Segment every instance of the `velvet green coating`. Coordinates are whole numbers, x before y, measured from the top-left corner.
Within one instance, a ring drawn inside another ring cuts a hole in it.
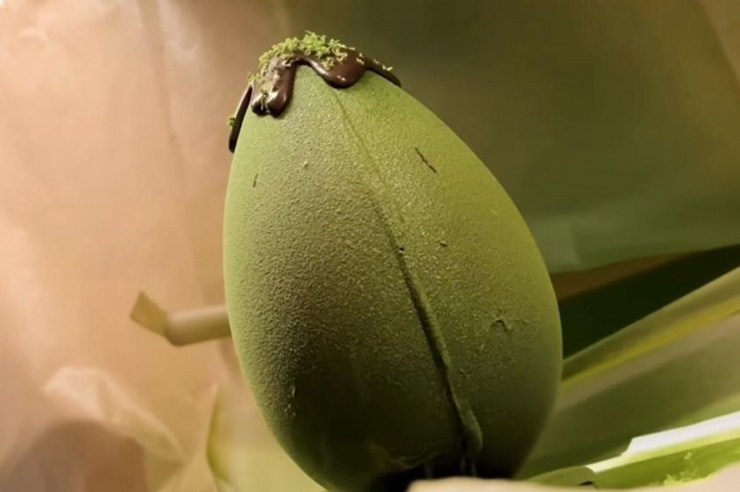
[[[519,468],[538,436],[552,408],[561,368],[561,339],[557,305],[546,268],[526,224],[499,183],[471,150],[436,116],[401,89],[376,74],[368,73],[354,86],[341,90],[332,88],[309,68],[299,67],[293,97],[286,111],[278,118],[247,113],[235,152],[227,192],[224,228],[224,268],[227,305],[237,354],[265,421],[289,456],[310,476],[332,492],[400,491],[411,478],[457,474],[466,458],[475,465],[467,470],[484,477],[509,477]]]

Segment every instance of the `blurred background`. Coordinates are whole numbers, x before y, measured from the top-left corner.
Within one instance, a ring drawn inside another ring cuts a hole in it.
[[[222,305],[221,218],[230,160],[226,125],[259,55],[275,42],[308,29],[336,37],[394,66],[406,89],[444,119],[488,165],[521,209],[547,261],[560,300],[566,356],[572,356],[674,304],[710,284],[711,293],[668,315],[683,321],[702,311],[685,334],[723,322],[738,311],[740,239],[740,2],[729,0],[571,0],[567,1],[291,0],[58,0],[53,2],[0,0],[0,376],[0,491],[247,491],[320,490],[281,453],[260,421],[227,339],[177,349],[129,321],[129,310],[142,289],[171,311]],[[665,409],[647,417],[618,415],[603,410],[625,395],[603,381],[563,397],[559,412],[588,411],[596,427],[614,418],[630,423],[603,434],[591,429],[592,442],[565,443],[581,413],[555,418],[552,432],[532,458],[532,472],[584,463],[624,448],[630,438],[688,420],[739,410],[736,377],[727,376],[702,402],[735,402],[719,407],[671,405],[670,393],[638,410]],[[649,396],[662,377],[646,368],[637,387],[619,380],[619,391]],[[704,382],[719,375],[694,369],[669,375],[678,382],[700,371]],[[715,348],[740,347],[717,337]]]

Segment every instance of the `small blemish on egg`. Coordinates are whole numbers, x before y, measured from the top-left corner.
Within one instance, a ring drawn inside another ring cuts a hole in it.
[[[500,316],[494,320],[492,324],[492,327],[500,329],[507,333],[508,333],[512,332],[512,328],[510,324],[506,321],[506,319]]]

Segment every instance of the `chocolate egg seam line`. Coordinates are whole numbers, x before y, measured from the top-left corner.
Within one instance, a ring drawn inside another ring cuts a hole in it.
[[[444,337],[435,318],[434,311],[424,292],[420,282],[414,274],[409,262],[413,258],[403,245],[403,216],[399,213],[393,213],[396,206],[393,194],[385,191],[389,189],[376,169],[362,173],[371,179],[366,179],[371,195],[369,200],[385,231],[400,270],[418,320],[443,383],[446,392],[455,413],[456,423],[460,430],[460,445],[462,449],[461,468],[474,470],[475,459],[483,447],[482,432],[472,409],[465,398],[461,397],[454,381],[454,372]],[[344,121],[349,133],[356,139],[359,149],[364,153],[369,166],[377,166],[375,161],[360,133],[354,126],[350,117],[340,99],[334,95],[337,105],[345,116]],[[402,224],[395,228],[390,215],[395,215]],[[383,208],[382,203],[387,203],[391,213]]]
[[[391,71],[376,60],[367,58],[355,50],[348,49],[341,51],[345,56],[329,69],[318,59],[300,52],[294,52],[286,58],[274,57],[269,63],[270,80],[265,90],[266,82],[256,78],[250,82],[243,94],[232,122],[228,145],[230,152],[234,153],[245,115],[250,107],[255,114],[262,116],[268,115],[277,117],[281,115],[290,102],[294,88],[296,74],[298,66],[308,66],[331,86],[337,89],[349,88],[358,82],[368,70],[381,76],[400,87],[402,83]]]

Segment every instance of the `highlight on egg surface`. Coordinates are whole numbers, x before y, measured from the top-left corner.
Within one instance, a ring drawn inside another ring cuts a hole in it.
[[[511,477],[527,457],[552,409],[561,367],[561,334],[556,300],[544,262],[526,224],[501,185],[463,141],[429,110],[402,89],[392,70],[358,50],[310,32],[277,45],[262,57],[233,119],[229,146],[234,153],[225,206],[224,233],[224,273],[229,320],[240,363],[267,425],[288,454],[311,477],[332,492],[402,491],[414,479],[452,476]]]

